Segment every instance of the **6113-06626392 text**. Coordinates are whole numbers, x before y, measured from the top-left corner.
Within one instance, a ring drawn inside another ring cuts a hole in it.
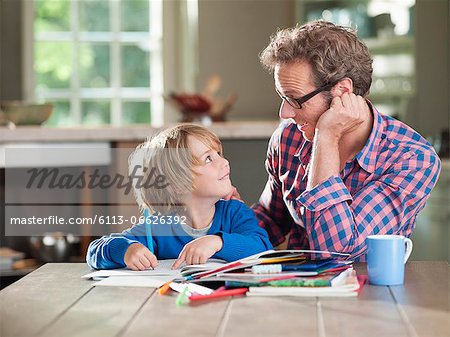
[[[180,224],[187,225],[187,216],[181,215],[147,216],[149,217],[139,216],[133,216],[127,217],[119,215],[109,216],[111,215],[95,215],[91,217],[65,217],[54,215],[43,217],[32,216],[26,217],[11,217],[9,222],[13,225],[63,225],[68,224],[72,225],[91,224],[110,225],[135,224],[140,223],[169,225],[174,224]]]

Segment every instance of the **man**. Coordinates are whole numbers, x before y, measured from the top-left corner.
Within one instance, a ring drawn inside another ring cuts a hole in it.
[[[414,229],[417,215],[423,208],[438,178],[440,170],[440,161],[431,145],[415,131],[401,122],[379,113],[367,98],[371,82],[372,60],[368,50],[352,30],[323,21],[316,21],[303,26],[278,31],[260,55],[261,63],[274,73],[275,88],[282,99],[279,114],[283,121],[271,137],[266,158],[268,181],[258,203],[253,206],[260,225],[266,229],[274,246],[279,245],[288,237],[287,248],[321,250],[350,253],[352,258],[358,261],[365,261],[366,237],[373,234],[399,234],[409,237]]]

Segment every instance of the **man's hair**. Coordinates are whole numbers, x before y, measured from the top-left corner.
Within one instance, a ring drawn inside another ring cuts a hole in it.
[[[366,45],[356,37],[356,32],[352,29],[321,20],[317,20],[301,26],[279,30],[271,38],[269,44],[260,54],[260,62],[271,71],[279,64],[305,61],[311,65],[314,84],[319,87],[328,83],[334,83],[346,77],[352,78],[355,94],[365,96],[369,93],[372,77],[372,59]]]
[[[193,182],[193,167],[201,164],[200,159],[193,155],[189,147],[188,136],[194,137],[210,148],[218,151],[222,150],[221,142],[215,134],[202,126],[191,124],[181,124],[162,131],[138,146],[129,158],[129,170],[130,174],[134,171],[137,176],[143,176],[141,184],[137,184],[136,177],[132,177],[135,197],[138,205],[141,210],[147,209],[152,213],[166,214],[171,211],[177,206],[183,206],[181,198],[195,189]],[[164,188],[148,187],[158,175],[164,176]]]

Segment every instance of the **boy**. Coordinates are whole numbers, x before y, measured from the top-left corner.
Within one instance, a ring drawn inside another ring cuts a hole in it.
[[[135,168],[142,168],[143,181],[157,172],[159,185],[148,188],[141,182],[134,184],[137,203],[144,214],[151,212],[141,222],[119,234],[113,234],[93,241],[88,248],[87,262],[91,268],[104,269],[127,267],[133,270],[142,270],[157,267],[157,259],[177,259],[172,268],[177,268],[184,262],[188,264],[203,264],[211,257],[231,261],[273,248],[266,232],[259,227],[253,211],[240,201],[221,199],[232,193],[233,189],[229,176],[230,172],[229,162],[222,156],[221,143],[217,136],[202,126],[190,124],[183,124],[166,130],[139,146],[130,158],[130,172],[137,172]],[[151,227],[151,237],[146,225]]]

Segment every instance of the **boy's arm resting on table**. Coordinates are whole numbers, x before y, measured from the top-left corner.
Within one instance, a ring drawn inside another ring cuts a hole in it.
[[[109,269],[125,267],[124,258],[125,253],[129,246],[134,243],[140,243],[147,246],[147,239],[144,224],[137,224],[121,233],[116,233],[106,236],[104,236],[91,242],[88,248],[86,259],[89,266],[96,269]]]
[[[399,161],[379,179],[371,182],[352,197],[342,179],[338,176],[333,176],[308,191],[302,193],[298,192],[296,211],[303,220],[311,249],[344,252],[352,254],[350,258],[358,256],[365,252],[366,247],[365,242],[368,235],[379,234],[398,234],[409,236],[414,227],[417,214],[424,206],[437,180],[440,170],[440,160],[434,153],[418,153],[405,160]]]
[[[213,257],[229,261],[233,261],[264,251],[269,250],[273,248],[266,232],[263,228],[259,227],[253,211],[243,203],[236,201],[238,206],[231,218],[232,223],[231,228],[231,233],[223,231],[219,231],[216,235],[220,236],[223,242],[222,249],[217,252]]]

